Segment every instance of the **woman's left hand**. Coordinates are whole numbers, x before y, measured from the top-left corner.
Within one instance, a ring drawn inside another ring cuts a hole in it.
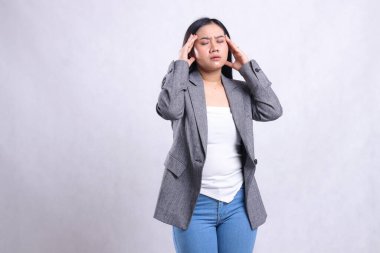
[[[243,65],[249,61],[249,59],[242,50],[240,50],[238,46],[226,35],[225,36],[226,40],[230,50],[233,55],[235,59],[236,60],[232,63],[228,61],[224,64],[238,71],[242,66]]]

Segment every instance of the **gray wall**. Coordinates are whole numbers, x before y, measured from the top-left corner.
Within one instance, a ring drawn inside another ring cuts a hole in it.
[[[93,253],[158,252],[174,252],[170,226],[152,218],[164,167],[163,163],[172,139],[170,123],[156,115],[155,108],[162,79],[171,60],[176,59],[187,26],[196,19],[205,15],[218,18],[225,23],[233,39],[247,55],[259,63],[269,78],[284,108],[284,115],[277,121],[265,123],[254,122],[255,150],[258,161],[256,175],[268,214],[267,222],[259,228],[255,248],[258,253],[298,252],[351,253],[380,251],[379,132],[380,126],[379,55],[379,7],[376,1],[341,1],[337,0],[323,1],[181,1],[104,1],[0,0],[0,252],[11,253],[89,252]],[[235,71],[235,79],[243,79]]]

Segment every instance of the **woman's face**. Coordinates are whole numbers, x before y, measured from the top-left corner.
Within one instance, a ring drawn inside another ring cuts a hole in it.
[[[213,23],[200,27],[196,33],[198,37],[194,44],[194,54],[198,67],[207,72],[216,70],[221,69],[227,60],[228,52],[228,47],[223,29],[217,25]]]

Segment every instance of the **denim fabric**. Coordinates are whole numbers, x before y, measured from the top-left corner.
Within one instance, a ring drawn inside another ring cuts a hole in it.
[[[212,198],[202,194],[199,194],[196,205],[189,226],[186,230],[173,226],[172,227],[174,245],[177,253],[252,253],[257,233],[257,228],[252,231],[244,205],[244,183],[242,187],[238,192],[230,203],[226,203]]]

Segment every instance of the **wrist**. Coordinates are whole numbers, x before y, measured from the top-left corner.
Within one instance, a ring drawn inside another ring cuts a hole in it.
[[[247,73],[250,69],[250,62],[249,60],[243,63],[238,71],[242,74],[243,73]]]

